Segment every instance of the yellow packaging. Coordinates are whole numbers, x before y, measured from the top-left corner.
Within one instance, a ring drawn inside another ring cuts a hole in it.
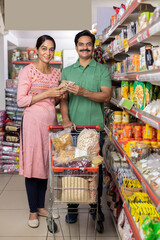
[[[118,62],[117,65],[117,72],[120,73],[121,73],[121,62]]]
[[[144,129],[143,138],[144,139],[152,139],[152,126],[151,126],[148,124],[146,124]]]
[[[157,130],[157,140],[160,140],[160,130]]]
[[[122,123],[129,123],[129,113],[128,113],[124,111],[122,113]]]
[[[127,154],[130,158],[131,157],[132,149],[135,145],[135,143],[138,141],[131,140],[133,141],[128,141],[127,148]]]
[[[114,111],[114,123],[121,123],[122,121],[122,112],[120,111]]]
[[[128,81],[122,81],[121,84],[121,96],[124,98],[128,99],[129,85]]]

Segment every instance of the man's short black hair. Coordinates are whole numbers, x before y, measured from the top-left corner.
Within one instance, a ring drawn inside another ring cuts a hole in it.
[[[93,46],[94,46],[95,42],[95,37],[91,32],[87,30],[82,30],[84,31],[79,32],[75,37],[74,41],[76,46],[77,46],[78,40],[80,37],[85,36],[89,36],[91,38]]]

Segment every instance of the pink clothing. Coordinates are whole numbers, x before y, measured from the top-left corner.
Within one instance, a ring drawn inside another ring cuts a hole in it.
[[[48,129],[48,125],[57,125],[57,119],[56,115],[55,102],[54,98],[47,98],[36,103],[30,106],[32,100],[32,96],[39,93],[43,92],[47,90],[51,87],[58,87],[60,80],[60,72],[52,67],[52,74],[44,74],[39,71],[35,66],[35,65],[31,63],[22,69],[19,74],[18,78],[18,82],[17,103],[19,107],[24,107],[25,109],[23,116],[23,143],[21,138],[20,151],[19,170],[19,174],[29,178],[36,178],[47,179],[49,171],[49,150]]]

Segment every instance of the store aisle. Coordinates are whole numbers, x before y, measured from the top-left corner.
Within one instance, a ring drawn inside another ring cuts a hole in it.
[[[8,174],[0,174],[0,240],[46,240],[47,231],[46,222],[44,217],[40,217],[40,226],[35,229],[28,227],[27,222],[28,217],[29,213],[28,210],[28,206],[26,194],[24,186],[24,178],[23,176]],[[104,196],[103,199],[103,211],[105,215],[105,221],[104,223],[105,229],[103,234],[97,234],[97,240],[118,240],[117,234],[111,217],[105,201]],[[48,190],[47,195],[46,205],[48,205],[48,200],[49,192]],[[49,233],[48,240],[53,239],[51,234]],[[61,240],[63,238],[59,237],[55,239]],[[80,213],[80,218],[84,218],[83,217]],[[92,237],[87,240],[92,240]],[[82,220],[84,219],[79,219]]]

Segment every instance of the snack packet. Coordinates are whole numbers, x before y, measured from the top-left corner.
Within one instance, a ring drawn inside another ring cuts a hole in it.
[[[55,149],[56,153],[58,153],[62,150],[64,150],[68,147],[66,146],[73,146],[73,143],[71,133],[70,135],[71,129],[68,128],[64,130],[56,133],[53,133],[52,137],[51,137],[54,149]]]
[[[135,81],[134,84],[133,98],[133,102],[134,101],[136,106],[140,109],[143,110],[145,106],[145,84],[143,82]]]

